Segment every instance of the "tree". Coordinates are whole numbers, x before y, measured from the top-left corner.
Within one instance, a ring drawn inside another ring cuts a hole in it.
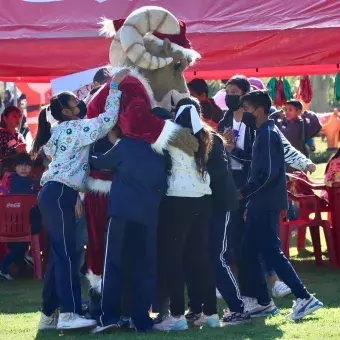
[[[312,111],[320,113],[329,111],[332,109],[330,105],[333,100],[334,77],[330,75],[325,75],[321,76],[311,76],[311,80],[313,91],[313,97],[310,108]]]

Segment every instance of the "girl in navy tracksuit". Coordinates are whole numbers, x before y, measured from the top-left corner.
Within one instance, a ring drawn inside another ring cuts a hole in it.
[[[91,159],[91,165],[98,170],[114,170],[109,199],[109,221],[107,229],[103,276],[102,283],[101,314],[98,320],[98,328],[93,332],[98,333],[118,327],[118,323],[121,315],[119,308],[123,291],[125,254],[127,250],[132,258],[131,274],[132,278],[132,306],[131,315],[137,331],[147,331],[152,329],[152,322],[148,312],[153,300],[156,282],[156,231],[158,220],[158,213],[160,202],[166,192],[167,186],[167,180],[166,163],[164,157],[155,153],[149,144],[141,140],[122,136],[118,139],[119,132],[116,128],[110,134],[110,139],[114,145],[106,154],[92,154]]]
[[[76,242],[76,223],[75,214],[79,191],[84,191],[88,170],[88,162],[91,144],[103,137],[111,130],[118,118],[119,106],[121,93],[118,89],[118,83],[127,76],[128,71],[124,70],[113,77],[105,108],[105,112],[93,119],[82,119],[86,114],[86,105],[82,102],[71,92],[64,92],[53,97],[50,101],[50,106],[42,111],[39,118],[39,128],[35,145],[37,149],[43,148],[45,154],[51,161],[41,180],[42,188],[37,198],[50,244],[50,255],[45,276],[43,299],[43,307],[39,329],[48,329],[52,328],[67,329],[89,328],[96,325],[95,320],[87,320],[80,317],[81,309],[81,291],[79,275]],[[59,321],[55,311],[60,306]]]

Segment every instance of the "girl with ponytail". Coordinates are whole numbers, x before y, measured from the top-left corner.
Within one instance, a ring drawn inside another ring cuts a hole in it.
[[[42,188],[38,196],[38,202],[50,243],[50,251],[44,284],[42,314],[39,329],[75,329],[95,327],[97,321],[84,319],[79,316],[81,312],[81,290],[77,263],[76,240],[76,224],[75,213],[78,196],[78,192],[84,191],[88,168],[90,145],[107,134],[117,123],[121,93],[118,89],[118,85],[130,71],[122,70],[113,77],[106,103],[105,112],[92,119],[83,119],[86,115],[86,105],[70,92],[63,92],[51,98],[50,105],[41,111],[39,118],[38,134],[33,146],[33,153],[37,154],[42,150],[51,162],[48,168],[43,174],[41,182]],[[59,320],[55,311],[60,306]]]

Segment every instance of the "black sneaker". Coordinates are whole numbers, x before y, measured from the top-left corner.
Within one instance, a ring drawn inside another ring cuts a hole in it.
[[[193,312],[188,312],[185,316],[185,319],[186,317],[187,321],[192,322],[194,322],[198,320],[201,316],[201,314],[197,314]]]
[[[10,281],[14,280],[13,279],[10,274],[3,272],[0,270],[0,279]]]
[[[249,315],[245,313],[239,313],[235,312],[225,311],[223,318],[221,321],[221,326],[234,325],[244,324],[250,322],[250,320],[251,320]]]
[[[34,262],[32,257],[30,256],[25,256],[24,259],[24,261],[29,267],[34,269]]]

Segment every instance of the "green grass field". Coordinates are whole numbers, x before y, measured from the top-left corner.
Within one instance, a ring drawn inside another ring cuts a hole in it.
[[[87,333],[60,333],[56,331],[42,333],[37,331],[41,298],[42,282],[38,282],[28,279],[9,282],[0,281],[0,340],[55,340],[59,339],[70,340],[78,339],[83,340],[98,338],[105,339],[127,340],[135,338],[142,340],[150,339],[197,340],[205,339],[214,340],[267,340],[278,339],[291,340],[295,339],[312,340],[340,340],[340,269],[331,269],[326,258],[324,258],[324,267],[316,267],[313,262],[311,242],[307,241],[306,252],[298,257],[293,238],[292,242],[291,257],[294,266],[310,292],[316,293],[319,299],[324,302],[325,307],[311,316],[307,317],[299,323],[295,323],[285,318],[292,304],[292,296],[281,300],[275,300],[281,311],[281,315],[263,320],[254,320],[248,325],[235,326],[218,329],[194,328],[186,332],[141,334],[119,332],[115,334],[94,336]],[[321,180],[325,165],[321,164],[312,178],[317,181]],[[220,316],[225,305],[219,302]],[[83,292],[87,291],[84,283]]]
[[[308,251],[312,250],[308,242],[305,258],[296,258],[296,249],[292,248],[292,258],[296,269],[309,290],[317,295],[324,302],[325,307],[311,316],[307,317],[299,323],[295,323],[285,318],[291,306],[292,296],[275,302],[281,310],[280,315],[264,320],[254,320],[248,325],[234,326],[218,329],[194,328],[186,332],[142,334],[128,333],[119,333],[107,335],[94,336],[87,333],[72,332],[63,334],[56,331],[48,332],[37,332],[37,327],[39,320],[39,312],[41,296],[42,283],[33,281],[29,279],[10,282],[0,282],[0,340],[55,340],[59,339],[70,340],[88,340],[99,337],[106,340],[114,339],[121,340],[128,340],[136,337],[141,340],[152,339],[178,339],[199,340],[203,339],[244,340],[282,339],[289,340],[297,339],[310,340],[318,340],[322,339],[333,340],[340,340],[340,269],[330,269],[326,258],[323,267],[315,267],[313,260]],[[219,301],[220,314],[225,306]],[[86,291],[86,285],[82,292]]]

